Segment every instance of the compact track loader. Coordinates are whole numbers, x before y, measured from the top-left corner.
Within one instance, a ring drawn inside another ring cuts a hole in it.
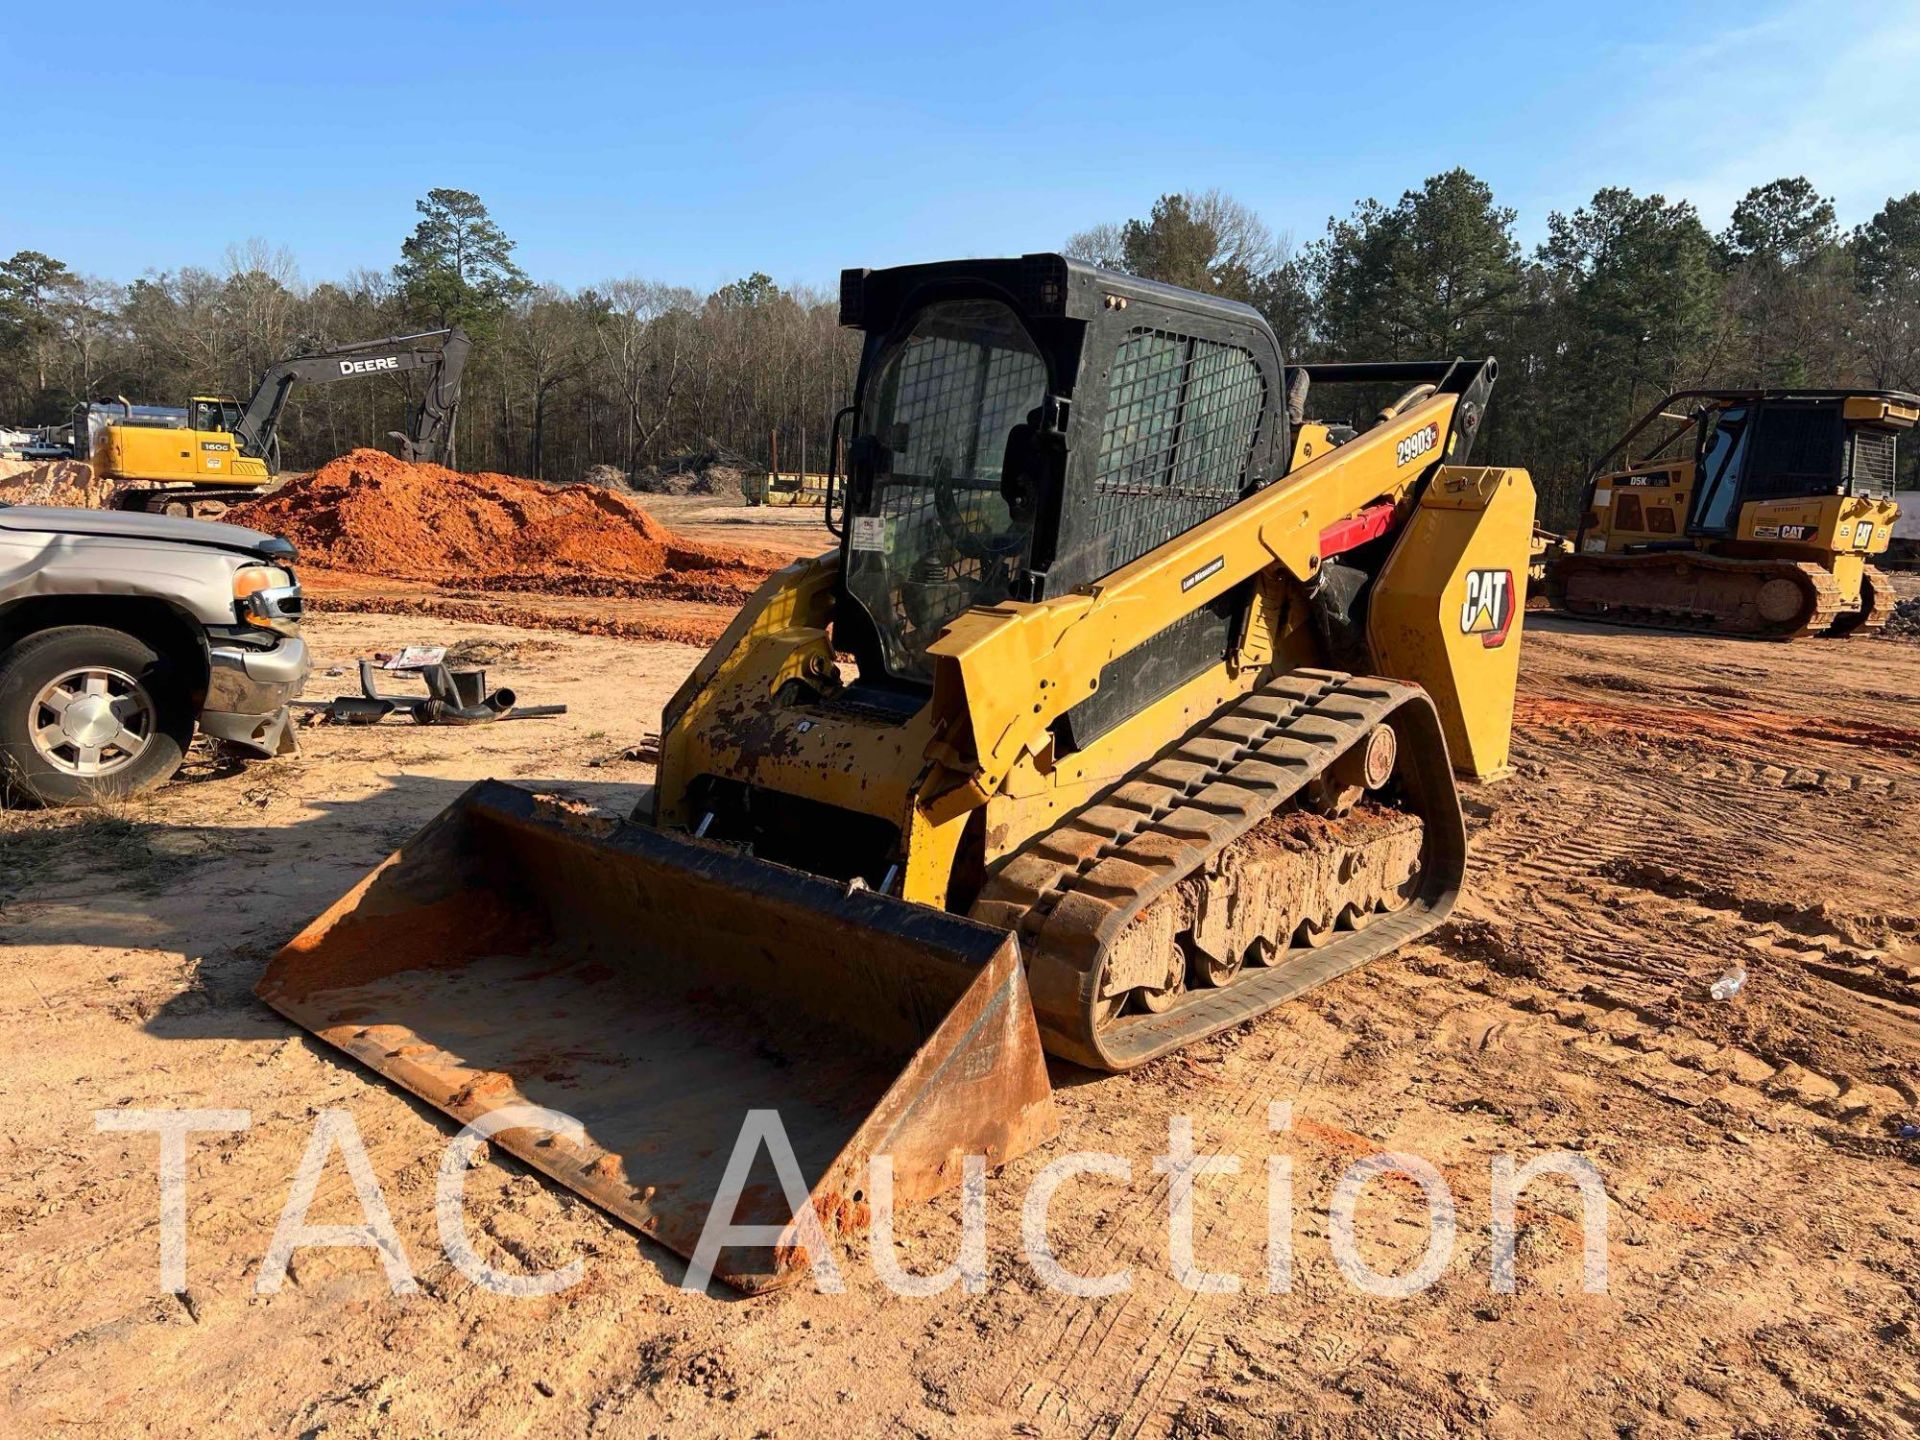
[[[841,319],[867,336],[854,404],[842,413],[849,475],[835,478],[826,517],[838,546],[770,577],[668,703],[652,807],[620,823],[493,781],[476,786],[273,959],[259,992],[285,1014],[459,1119],[533,1102],[582,1121],[571,1139],[509,1129],[506,1148],[684,1254],[694,1250],[747,1111],[779,1110],[816,1213],[831,1233],[866,1223],[869,1158],[891,1155],[899,1200],[958,1184],[968,1154],[999,1163],[1049,1138],[1055,1125],[1043,1051],[1096,1069],[1126,1069],[1243,1021],[1427,932],[1447,914],[1462,879],[1466,844],[1454,773],[1491,779],[1506,765],[1534,505],[1526,473],[1466,464],[1496,374],[1493,360],[1284,367],[1269,326],[1250,308],[1044,255],[845,273]],[[789,1279],[800,1261],[779,1176],[761,1153],[737,1220],[788,1227],[779,1244],[730,1251],[716,1273],[750,1291]],[[1306,422],[1306,403],[1329,389],[1365,405],[1362,425]]]
[[[1567,553],[1551,557],[1547,580],[1551,603],[1570,614],[1634,625],[1776,639],[1870,633],[1883,628],[1896,597],[1871,560],[1888,552],[1899,507],[1894,499],[1897,436],[1920,421],[1920,397],[1905,392],[1852,390],[1693,390],[1669,395],[1644,415],[1602,459],[1588,484],[1582,519]]]

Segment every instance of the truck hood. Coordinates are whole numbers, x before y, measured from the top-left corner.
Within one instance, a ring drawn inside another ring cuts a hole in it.
[[[291,542],[267,533],[230,524],[127,511],[106,511],[59,507],[0,505],[0,530],[97,536],[209,547],[285,563],[295,559]]]

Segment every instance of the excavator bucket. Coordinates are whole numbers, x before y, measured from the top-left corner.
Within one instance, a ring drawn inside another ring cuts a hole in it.
[[[775,1110],[826,1236],[859,1232],[869,1221],[870,1159],[892,1156],[896,1203],[919,1201],[960,1182],[965,1155],[997,1165],[1050,1138],[1057,1122],[1017,942],[1006,931],[757,860],[730,848],[571,810],[568,803],[489,780],[475,785],[272,958],[256,992],[279,1012],[463,1123],[506,1105],[539,1105],[578,1120],[585,1137],[506,1129],[492,1141],[682,1255],[693,1255],[750,1111]],[[809,1261],[768,1148],[759,1147],[742,1196],[723,1222],[787,1227],[778,1245],[724,1250],[714,1274],[750,1293],[792,1280]]]

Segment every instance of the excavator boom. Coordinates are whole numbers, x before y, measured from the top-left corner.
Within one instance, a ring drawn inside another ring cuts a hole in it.
[[[412,409],[407,432],[398,435],[404,459],[437,463],[443,458],[460,392],[461,379],[471,342],[459,326],[350,344],[282,360],[264,375],[233,430],[246,452],[263,458],[275,455],[278,420],[294,384],[319,384],[424,370],[428,373],[421,400]]]

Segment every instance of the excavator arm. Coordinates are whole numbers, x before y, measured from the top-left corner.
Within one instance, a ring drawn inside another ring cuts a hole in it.
[[[244,452],[267,459],[271,454],[279,418],[295,383],[320,384],[421,370],[428,372],[423,396],[412,411],[407,432],[395,436],[401,443],[403,457],[411,461],[438,461],[446,451],[470,342],[460,326],[445,329],[356,343],[280,361],[267,372],[249,401],[234,431]]]

